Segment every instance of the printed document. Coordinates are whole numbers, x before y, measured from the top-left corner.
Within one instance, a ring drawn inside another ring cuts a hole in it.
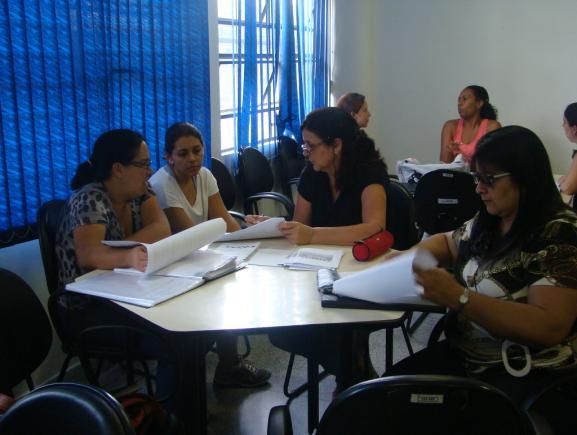
[[[274,218],[270,218],[259,223],[234,232],[224,234],[214,241],[218,242],[257,239],[282,237],[282,233],[278,228],[279,224],[286,220],[283,218],[278,217]]]

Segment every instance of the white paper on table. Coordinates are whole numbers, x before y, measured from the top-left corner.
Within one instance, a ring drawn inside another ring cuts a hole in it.
[[[248,261],[248,265],[271,266],[280,266],[292,255],[293,251],[289,250],[275,249],[258,249],[255,253]]]
[[[233,243],[220,243],[215,245],[211,245],[209,248],[210,251],[225,255],[232,256],[236,256],[239,261],[245,261],[253,254],[260,244],[260,242],[237,242]]]
[[[333,283],[333,293],[342,296],[346,296],[382,304],[393,303],[400,303],[430,305],[434,304],[422,298],[422,287],[415,281],[413,271],[413,263],[425,270],[436,266],[437,262],[430,252],[425,250],[413,250],[365,270],[342,278]]]
[[[279,224],[285,221],[285,219],[278,217],[276,218],[270,218],[259,223],[234,232],[224,234],[214,241],[218,242],[244,240],[268,238],[282,237],[282,233],[278,228]]]
[[[217,218],[196,225],[183,231],[151,244],[127,241],[102,241],[103,244],[114,247],[124,247],[143,246],[147,249],[148,257],[147,267],[143,274],[149,274],[158,270],[182,258],[205,245],[210,243],[225,233],[226,228],[226,224],[222,218]]]
[[[284,265],[292,269],[313,270],[324,269],[337,269],[340,263],[343,254],[342,250],[334,250],[314,248],[300,248],[291,255],[284,263]]]

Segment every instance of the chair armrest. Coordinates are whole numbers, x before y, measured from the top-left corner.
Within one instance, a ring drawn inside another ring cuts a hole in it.
[[[248,197],[244,200],[244,206],[245,214],[251,214],[252,209],[252,205],[262,199],[269,199],[281,203],[286,209],[288,214],[287,218],[291,220],[294,213],[294,206],[292,202],[289,198],[282,194],[277,192],[261,192]]]

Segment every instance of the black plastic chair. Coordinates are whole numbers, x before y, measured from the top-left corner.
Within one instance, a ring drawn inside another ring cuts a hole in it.
[[[144,376],[149,394],[153,394],[152,383],[145,356],[141,355],[138,350],[138,345],[144,337],[151,337],[151,332],[121,325],[110,325],[88,328],[80,333],[78,338],[72,337],[62,325],[57,304],[58,296],[66,290],[59,288],[58,282],[58,262],[55,250],[55,240],[58,228],[65,212],[66,204],[65,200],[52,200],[42,205],[39,209],[37,215],[37,225],[40,249],[48,288],[50,294],[48,309],[52,322],[62,344],[62,349],[66,356],[57,379],[62,382],[71,359],[78,356],[85,375],[89,382],[94,385],[99,386],[99,378],[103,360],[124,365],[126,369],[128,385],[134,383],[134,374],[140,374]],[[165,343],[167,353],[172,354],[171,346],[155,333],[155,338],[158,343]],[[103,342],[102,337],[115,337],[115,343],[109,345]],[[142,368],[138,373],[134,369],[134,364],[137,360]],[[90,359],[99,360],[95,371]]]
[[[400,250],[405,250],[417,243],[418,237],[418,232],[416,227],[415,218],[414,201],[413,197],[405,187],[397,180],[391,178],[390,183],[387,212],[387,230],[393,234],[394,238],[393,249]]]
[[[236,200],[236,189],[234,179],[225,164],[221,161],[215,158],[211,158],[211,171],[217,182],[218,187],[225,206],[229,212],[235,219],[241,223],[243,223],[245,219],[244,214],[231,209],[235,206]]]
[[[415,434],[472,435],[490,434],[519,435],[528,434],[528,426],[526,417],[504,393],[492,386],[475,379],[447,376],[411,375],[384,378],[363,382],[353,386],[341,393],[327,408],[319,424],[317,435],[326,435],[355,434],[360,435],[377,434],[411,435]],[[275,407],[272,411],[277,414],[282,411]]]
[[[18,400],[4,415],[0,416],[0,432],[4,435],[43,434],[74,435],[78,434],[89,435],[135,435],[134,431],[129,420],[118,401],[109,394],[97,387],[79,384],[67,383],[55,383],[40,387]]]
[[[275,159],[277,171],[283,193],[292,200],[293,198],[292,186],[298,184],[299,179],[306,162],[301,152],[299,152],[299,146],[295,140],[286,136],[281,136],[278,141],[277,150],[277,155]]]
[[[466,172],[451,170],[439,169],[428,173],[422,176],[417,184],[414,197],[415,205],[415,221],[422,235],[426,234],[431,235],[454,230],[471,218],[478,212],[482,204],[480,197],[475,191],[476,187],[472,175]],[[428,314],[423,312],[412,325],[409,317],[409,330],[411,334],[417,329]]]
[[[259,214],[258,201],[265,199],[272,200],[281,204],[287,212],[286,217],[290,219],[294,213],[294,206],[291,200],[283,194],[272,191],[274,184],[274,178],[272,170],[268,161],[262,153],[253,148],[245,148],[239,151],[238,158],[238,177],[240,186],[245,198],[244,203],[244,214]]]
[[[415,218],[418,228],[429,235],[454,230],[476,214],[482,205],[482,201],[475,191],[476,186],[470,173],[443,169],[433,171],[426,174],[420,179],[416,187],[414,198],[415,204]]]
[[[34,292],[24,280],[14,273],[4,269],[0,269],[0,323],[1,327],[0,340],[0,393],[11,395],[14,387],[25,379],[30,390],[35,387],[31,375],[45,359],[50,349],[52,341],[52,330],[49,319],[41,303]]]

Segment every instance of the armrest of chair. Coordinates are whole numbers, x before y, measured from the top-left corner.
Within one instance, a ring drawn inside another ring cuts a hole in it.
[[[261,192],[248,197],[244,200],[244,206],[245,214],[251,214],[252,205],[262,199],[269,199],[281,203],[286,209],[288,214],[287,218],[292,218],[294,211],[294,206],[292,202],[289,198],[282,194],[277,192]]]
[[[290,413],[288,406],[284,405],[280,405],[272,408],[269,413],[267,432],[267,435],[293,435],[292,425],[292,421]]]

